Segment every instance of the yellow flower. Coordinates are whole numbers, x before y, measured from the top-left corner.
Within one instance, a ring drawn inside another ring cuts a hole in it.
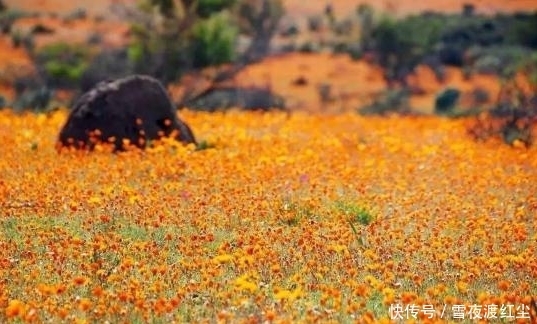
[[[252,277],[250,274],[246,274],[241,276],[235,280],[235,285],[238,289],[251,292],[252,293],[256,291],[258,287],[257,287],[256,283],[252,282]]]
[[[213,261],[217,263],[222,264],[227,263],[233,260],[234,259],[233,255],[227,254],[222,254],[224,255],[219,255],[213,258]]]
[[[276,291],[274,295],[274,298],[279,301],[284,300],[293,301],[303,296],[303,292],[301,288],[302,287],[298,287],[293,290],[280,289],[276,289]]]
[[[100,197],[96,196],[92,196],[88,199],[88,203],[93,204],[100,204],[102,200]]]

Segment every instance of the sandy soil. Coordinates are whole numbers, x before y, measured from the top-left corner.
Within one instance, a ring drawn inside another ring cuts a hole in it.
[[[110,10],[110,6],[117,3],[132,4],[137,2],[134,0],[71,0],[67,1],[63,0],[4,0],[4,2],[8,8],[18,9],[29,12],[37,12],[46,14],[55,13],[61,15],[65,15],[73,12],[78,9],[83,9],[87,12],[88,16],[100,16],[105,17],[108,19],[114,18],[113,12]]]
[[[315,112],[338,112],[351,110],[369,102],[372,96],[382,91],[386,86],[381,70],[362,61],[354,61],[344,55],[332,55],[327,53],[313,54],[306,54],[293,53],[275,57],[269,58],[260,63],[248,67],[237,76],[237,83],[244,86],[261,86],[270,87],[277,93],[285,97],[287,104],[290,108]],[[327,89],[328,96],[327,100],[321,100],[320,92],[323,87]]]

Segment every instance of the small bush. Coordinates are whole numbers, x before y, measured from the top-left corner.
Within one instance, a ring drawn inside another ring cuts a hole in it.
[[[532,55],[532,51],[526,47],[514,45],[504,45],[500,46],[494,46],[486,47],[474,46],[467,51],[467,56],[472,65],[472,69],[476,72],[483,73],[497,74],[503,77],[508,77],[514,73],[518,68],[524,62]]]
[[[41,111],[45,111],[49,108],[51,100],[53,96],[53,91],[49,88],[45,86],[34,88],[25,90],[19,94],[18,93],[16,100],[12,103],[13,108],[17,111],[28,110],[36,111],[37,112]]]
[[[84,8],[80,7],[75,9],[71,12],[67,14],[65,18],[67,21],[76,20],[83,20],[87,18],[87,10]]]
[[[537,125],[537,56],[530,56],[518,69],[518,78],[509,77],[503,85],[495,105],[487,114],[480,115],[469,129],[469,133],[477,140],[485,140],[491,137],[501,137],[505,143],[512,145],[521,145],[530,146],[533,142],[534,136],[533,132]],[[520,81],[520,76],[525,77],[528,83],[525,83]]]
[[[407,89],[389,89],[384,92],[371,104],[366,106],[359,109],[358,112],[363,115],[383,115],[391,113],[398,113],[405,114],[410,112],[410,108],[408,102],[410,91]]]
[[[334,98],[332,92],[332,87],[330,83],[323,83],[318,85],[317,90],[319,97],[321,103],[324,104],[328,103],[334,100]]]
[[[413,70],[416,65],[422,64],[424,60],[432,55],[438,57],[441,63],[461,67],[471,66],[480,71],[503,74],[510,70],[532,51],[537,45],[537,39],[535,31],[537,27],[537,13],[531,14],[522,14],[487,16],[474,14],[472,8],[467,6],[462,14],[450,15],[431,13],[409,16],[403,19],[396,19],[389,17],[384,17],[377,22],[370,23],[370,28],[362,31],[362,48],[367,51],[374,51],[377,62],[385,69],[385,78],[390,81],[404,81],[407,74]],[[368,22],[372,21],[369,14],[365,16]],[[362,14],[359,19],[365,19]],[[363,12],[369,12],[363,8]]]
[[[0,29],[2,33],[7,34],[11,32],[11,29],[14,22],[19,19],[28,16],[28,14],[21,11],[12,9],[4,8],[4,10],[0,10]]]
[[[530,14],[520,13],[514,15],[512,20],[509,25],[510,28],[506,28],[506,38],[509,43],[516,44],[526,46],[535,49],[537,48],[537,33],[535,32],[537,29],[537,12]]]
[[[377,24],[372,28],[369,44],[363,44],[369,46],[376,54],[378,62],[385,68],[385,77],[389,80],[404,80],[407,74],[413,70],[427,55],[435,50],[445,23],[445,18],[440,15],[424,15],[420,16],[410,16],[402,20],[396,20],[389,17],[385,17]]]
[[[317,53],[321,51],[321,46],[318,42],[310,41],[309,40],[299,45],[298,50],[299,52],[304,53]]]
[[[280,204],[277,216],[280,222],[288,226],[295,226],[299,225],[300,221],[304,219],[310,219],[315,217],[314,209],[308,205],[300,204],[291,199],[284,199],[278,204]]]
[[[283,26],[281,28],[280,35],[284,37],[289,37],[298,35],[300,32],[299,26],[294,22],[290,22]]]
[[[202,67],[212,65],[216,65],[231,62],[235,57],[234,49],[238,30],[232,25],[228,14],[223,12],[214,15],[207,19],[202,20],[195,24],[193,28],[191,49],[192,51],[193,63],[195,67]]]
[[[460,90],[453,88],[448,88],[444,90],[439,94],[438,94],[435,100],[435,112],[439,114],[443,114],[445,115],[451,113],[455,109],[461,94]]]
[[[274,109],[285,110],[285,102],[283,98],[274,93],[269,89],[252,87],[248,88],[232,87],[219,87],[210,89],[201,95],[185,101],[180,104],[191,109],[205,111],[214,111],[223,110],[231,108],[239,108],[247,110],[261,110],[266,111]]]
[[[324,21],[322,16],[319,15],[316,15],[308,17],[307,21],[308,25],[308,30],[312,32],[319,32],[324,26]]]
[[[364,53],[360,45],[356,43],[340,42],[334,45],[333,49],[334,53],[343,53],[348,55],[354,60],[358,60],[362,58]]]
[[[200,151],[209,149],[214,148],[215,148],[215,144],[209,142],[205,140],[203,140],[199,142],[196,147],[196,151]]]
[[[90,58],[90,52],[88,48],[78,45],[72,45],[64,43],[56,43],[58,44],[49,45],[38,51],[36,55],[36,60],[46,83],[53,87],[64,87],[68,88],[77,87],[82,76],[88,66],[88,62]]]
[[[490,95],[488,91],[482,88],[478,88],[480,87],[473,89],[472,94],[473,100],[475,104],[480,105],[487,103],[490,99]]]
[[[197,13],[200,17],[204,18],[208,18],[212,15],[218,13],[223,10],[235,4],[236,0],[199,0],[197,4]]]
[[[349,221],[353,224],[356,223],[363,225],[368,225],[375,219],[372,213],[369,209],[359,205],[353,203],[341,202],[341,201],[336,203],[336,208],[347,216]]]

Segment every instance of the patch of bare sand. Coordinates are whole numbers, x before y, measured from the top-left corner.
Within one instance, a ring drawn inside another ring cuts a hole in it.
[[[34,44],[38,47],[60,42],[67,42],[73,44],[85,44],[89,42],[91,38],[97,37],[100,45],[106,47],[114,47],[123,45],[127,42],[130,27],[127,23],[119,21],[109,20],[80,19],[72,20],[67,20],[56,17],[33,17],[21,18],[14,23],[12,28],[19,31],[24,34],[30,32],[34,27],[39,25],[51,30],[51,33],[45,33],[34,35]]]
[[[251,65],[239,73],[236,77],[236,83],[241,86],[254,86],[269,87],[275,92],[285,97],[287,105],[292,109],[313,112],[323,112],[330,113],[353,110],[370,101],[371,97],[384,89],[386,84],[382,76],[382,71],[378,68],[361,61],[354,61],[346,55],[334,55],[326,53],[312,54],[292,53],[268,58],[259,63]],[[321,87],[328,89],[328,100],[322,101],[321,96]]]
[[[469,108],[474,105],[473,94],[475,90],[483,90],[487,93],[489,98],[485,104],[490,104],[495,101],[500,91],[501,83],[498,76],[487,74],[473,74],[468,77],[466,77],[461,69],[453,67],[445,67],[444,79],[441,81],[437,79],[432,69],[426,66],[418,66],[411,75],[407,79],[409,85],[416,89],[420,89],[423,93],[419,95],[415,95],[410,98],[409,104],[414,110],[425,113],[433,113],[436,96],[442,91],[448,88],[455,88],[461,91],[462,95],[461,102],[461,106]]]
[[[111,10],[111,5],[120,3],[130,5],[136,4],[136,0],[68,0],[70,1],[62,0],[4,0],[4,2],[8,8],[20,10],[27,12],[37,12],[47,14],[52,13],[62,15],[70,14],[76,10],[84,9],[89,16],[100,16],[109,19],[115,16]]]

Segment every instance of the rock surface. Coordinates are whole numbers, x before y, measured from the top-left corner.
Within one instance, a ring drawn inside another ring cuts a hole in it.
[[[145,148],[149,140],[159,139],[163,136],[169,136],[185,143],[196,143],[194,136],[189,126],[178,118],[175,108],[162,84],[152,77],[140,75],[135,75],[113,81],[103,81],[84,94],[76,101],[68,118],[59,135],[59,141],[60,147],[65,146],[92,150],[97,142],[104,142],[113,143],[115,151],[125,149],[125,140],[140,148]]]

